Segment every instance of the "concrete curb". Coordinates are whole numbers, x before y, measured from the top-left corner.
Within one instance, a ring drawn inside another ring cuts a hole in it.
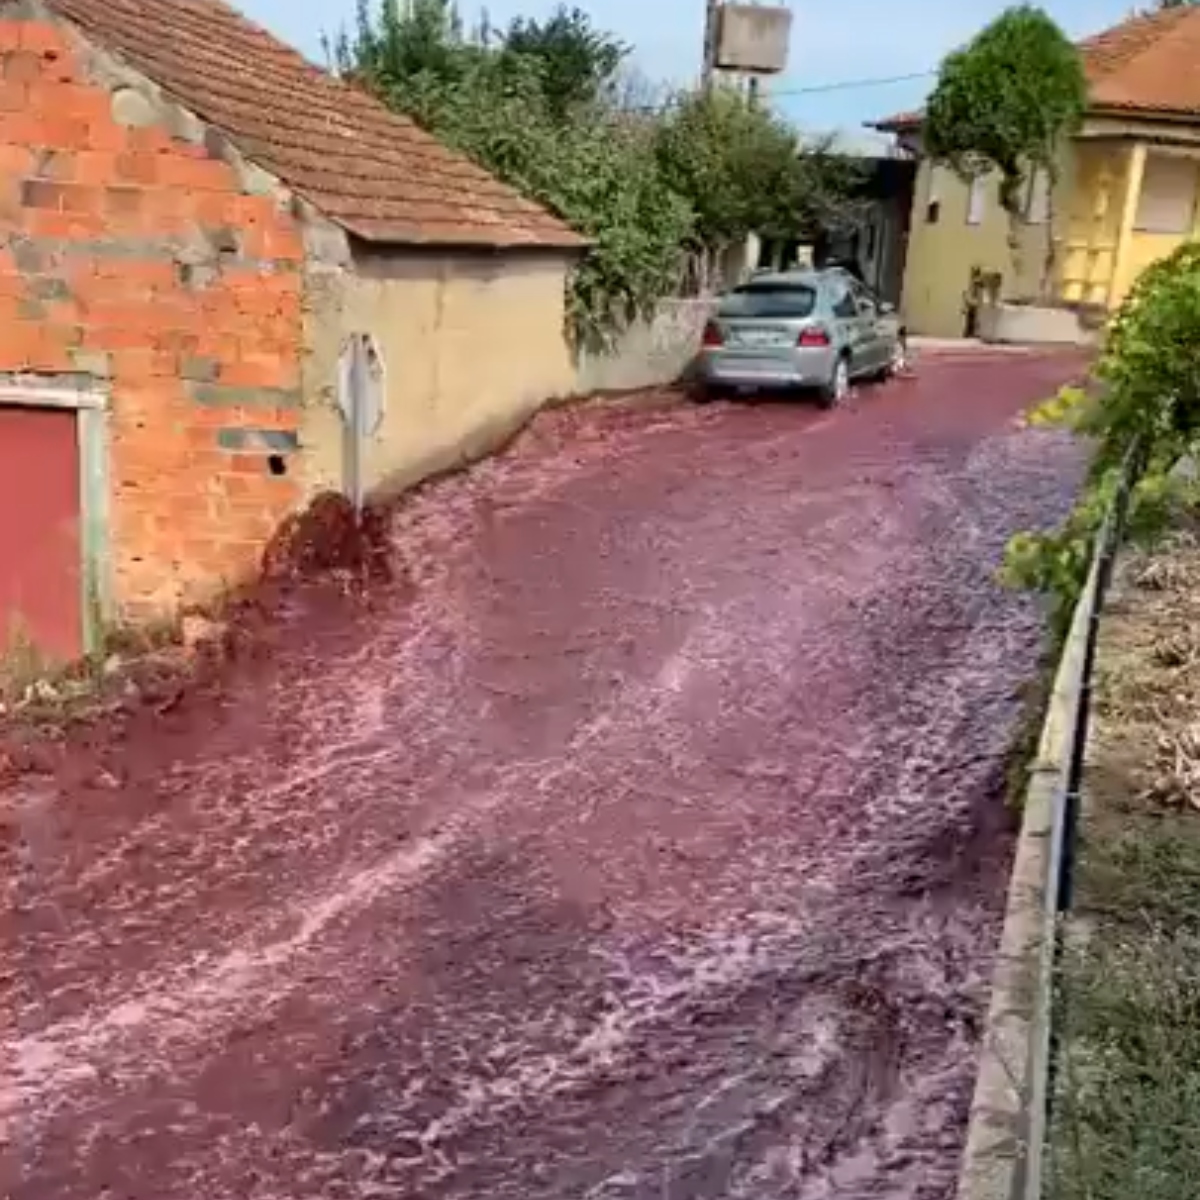
[[[981,1044],[979,1066],[957,1194],[958,1200],[1035,1200],[1040,1194],[1042,1126],[1039,1111],[1044,1101],[1049,1032],[1054,945],[1052,875],[1057,869],[1053,850],[1056,815],[1067,776],[1083,682],[1090,620],[1097,598],[1097,574],[1094,570],[1075,611],[1059,662],[1025,798],[1024,814],[1008,893],[1005,919],[993,975],[992,995]]]
[[[920,335],[909,335],[909,345],[914,355],[932,358],[1014,357],[1028,356],[1046,352],[1051,347],[1003,343],[991,343],[978,339],[956,338],[937,338]]]

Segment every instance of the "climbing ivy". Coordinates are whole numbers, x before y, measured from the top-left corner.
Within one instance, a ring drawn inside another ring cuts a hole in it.
[[[1137,455],[1138,473],[1131,490],[1128,532],[1134,540],[1151,540],[1163,529],[1178,503],[1200,499],[1192,474],[1179,468],[1196,453],[1200,432],[1200,266],[1200,245],[1187,243],[1143,273],[1111,325],[1090,387],[1065,389],[1030,415],[1032,424],[1065,428],[1090,441],[1094,452],[1081,498],[1063,523],[1048,532],[1022,532],[1011,539],[1006,551],[1004,575],[1009,582],[1049,594],[1059,627],[1067,622],[1086,578],[1094,538],[1110,506],[1132,453]]]

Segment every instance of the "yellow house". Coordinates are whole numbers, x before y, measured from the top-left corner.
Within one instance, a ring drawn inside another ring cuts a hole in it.
[[[1049,195],[1044,177],[1031,177],[1025,195],[1020,274],[1015,271],[1007,242],[1009,221],[1000,207],[995,177],[964,181],[945,165],[922,158],[916,183],[904,279],[903,306],[913,332],[950,338],[967,332],[971,280],[980,273],[999,275],[1001,297],[1020,300],[1036,294],[1047,249],[1048,218],[1053,211],[1056,264],[1051,286],[1058,302],[1103,313],[1119,305],[1141,270],[1200,232],[1200,7],[1185,6],[1138,16],[1079,44],[1089,84],[1089,108],[1082,127],[1067,149],[1054,196]],[[901,149],[920,157],[921,113],[904,113],[876,123],[875,128],[894,134]]]

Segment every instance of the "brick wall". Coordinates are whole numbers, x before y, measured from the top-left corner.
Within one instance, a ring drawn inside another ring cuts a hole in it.
[[[58,24],[24,19],[0,21],[0,379],[31,373],[58,386],[101,382],[110,395],[110,548],[114,597],[125,617],[156,614],[253,572],[267,536],[299,499],[296,446],[300,381],[302,241],[289,203],[203,128],[143,86],[131,87],[106,59]]]

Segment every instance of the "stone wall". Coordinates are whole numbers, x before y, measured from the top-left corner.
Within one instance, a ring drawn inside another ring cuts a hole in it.
[[[148,85],[27,4],[0,26],[0,382],[101,390],[108,395],[111,591],[122,616],[139,617],[163,612],[254,570],[265,538],[299,499],[294,459],[298,429],[302,241],[290,199],[192,117]]]
[[[673,383],[680,379],[697,352],[704,324],[713,310],[714,302],[710,299],[689,299],[664,302],[654,320],[638,323],[629,329],[609,353],[582,355],[577,365],[574,389],[577,394],[660,386]]]

